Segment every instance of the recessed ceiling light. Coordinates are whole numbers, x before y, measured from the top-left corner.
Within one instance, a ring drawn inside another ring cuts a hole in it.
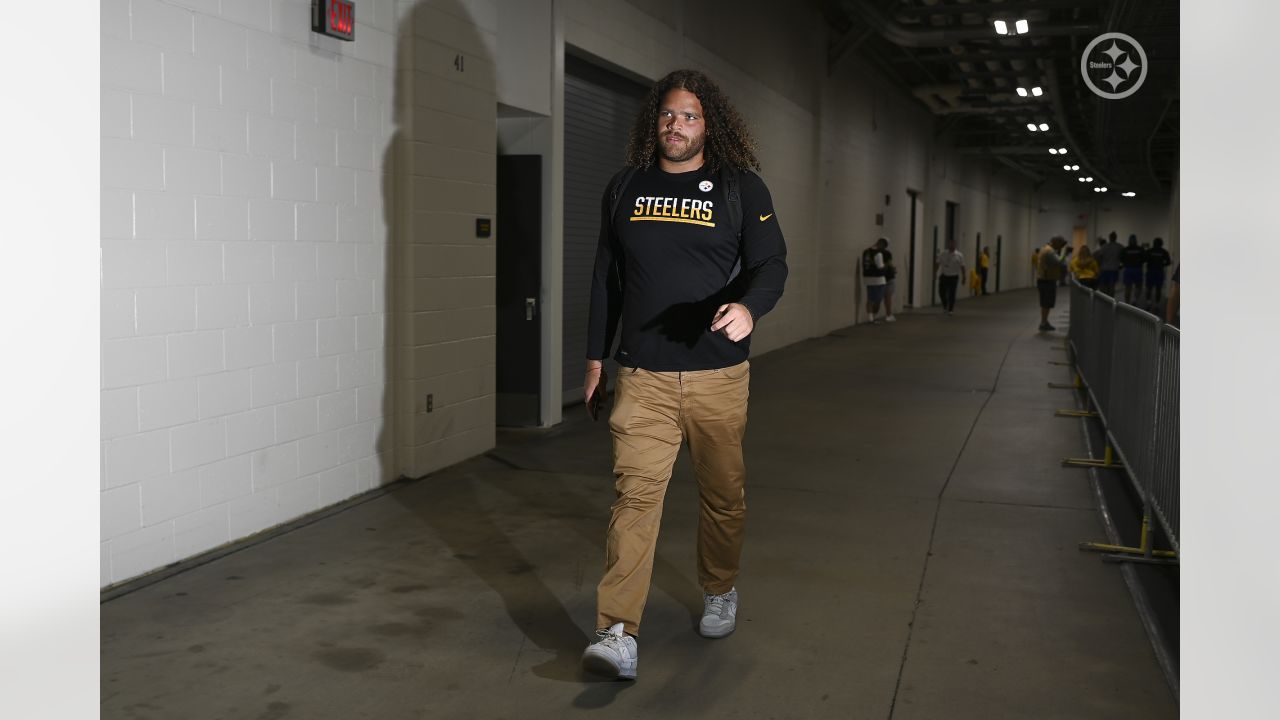
[[[995,31],[1000,35],[1008,35],[1008,28],[1006,22],[1002,20],[995,20],[994,25]]]
[[[1131,191],[1123,193],[1121,194],[1125,197],[1135,197],[1136,195],[1137,194]]]
[[[1085,181],[1088,182],[1092,182],[1093,180],[1094,179],[1090,176],[1091,177],[1086,177]]]
[[[1078,165],[1072,165],[1070,170],[1077,171],[1080,169]]]
[[[1016,20],[1015,27],[1018,34],[1026,34],[1029,30],[1029,25],[1028,21],[1024,19]]]
[[[1032,94],[1037,97],[1042,96],[1043,92],[1041,88],[1037,86],[1032,88]]]
[[[1063,155],[1067,154],[1067,149],[1065,148],[1059,148],[1058,150],[1059,154],[1063,154]]]
[[[1072,168],[1072,166],[1070,165],[1065,165],[1063,166],[1064,170],[1070,171]]]
[[[1041,123],[1038,128],[1042,131],[1048,131],[1049,127],[1047,123]]]
[[[1108,191],[1108,188],[1104,186],[1100,188],[1100,192],[1102,192],[1104,193]]]
[[[1058,150],[1054,148],[1050,148],[1049,150],[1050,154],[1056,155],[1058,154]]]
[[[1037,129],[1036,125],[1028,122],[1027,127],[1029,131],[1035,132]]]
[[[1086,182],[1085,178],[1079,177],[1081,178],[1077,178],[1079,183],[1080,182],[1082,183]]]
[[[1027,97],[1028,93],[1027,89],[1022,87],[1017,87],[1017,94],[1022,97]]]

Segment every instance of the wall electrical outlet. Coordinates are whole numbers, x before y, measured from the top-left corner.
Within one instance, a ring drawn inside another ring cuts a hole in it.
[[[427,394],[426,399],[426,412],[429,413],[433,411],[433,394]]]

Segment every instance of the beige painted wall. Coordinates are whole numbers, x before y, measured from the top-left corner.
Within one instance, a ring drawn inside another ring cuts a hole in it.
[[[495,237],[478,237],[475,220],[496,214],[497,86],[498,7],[494,2],[447,0],[401,3],[396,104],[397,129],[386,163],[396,208],[391,269],[394,365],[393,408],[397,475],[418,477],[484,451],[494,445]]]

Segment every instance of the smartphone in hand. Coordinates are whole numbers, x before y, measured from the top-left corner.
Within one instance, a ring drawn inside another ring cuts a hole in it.
[[[600,381],[596,386],[592,394],[587,403],[587,408],[592,421],[597,420],[600,413],[605,407],[607,403],[606,392],[606,385],[607,381],[602,372]]]

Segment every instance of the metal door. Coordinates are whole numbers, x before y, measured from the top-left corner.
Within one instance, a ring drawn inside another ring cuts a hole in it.
[[[566,59],[565,91],[564,242],[563,267],[563,402],[570,405],[582,402],[591,279],[599,230],[602,198],[610,178],[623,167],[628,137],[646,88],[570,54]]]
[[[542,254],[541,181],[542,158],[538,155],[503,155],[498,157],[497,174],[496,295],[496,423],[503,426],[536,426],[540,424],[541,332],[541,258]]]

